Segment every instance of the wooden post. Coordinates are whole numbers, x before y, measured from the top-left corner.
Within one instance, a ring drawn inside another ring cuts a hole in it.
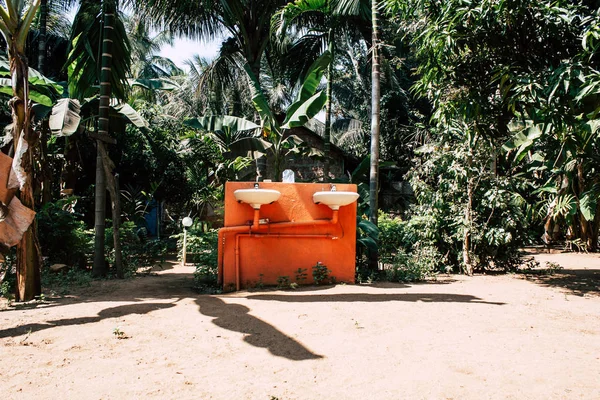
[[[186,264],[186,251],[187,233],[187,229],[184,225],[184,230],[183,247],[182,266],[185,266]]]

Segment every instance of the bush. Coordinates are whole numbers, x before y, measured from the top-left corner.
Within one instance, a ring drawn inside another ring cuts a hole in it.
[[[42,249],[43,254],[48,257],[49,263],[61,263],[81,268],[85,268],[87,259],[93,253],[93,232],[86,230],[84,222],[78,219],[74,209],[77,202],[77,197],[69,197],[71,198],[62,199],[52,203],[47,203],[37,214],[37,219],[40,245]]]
[[[414,191],[417,204],[411,208],[406,230],[412,237],[408,240],[423,246],[435,246],[440,254],[445,255],[447,265],[457,271],[462,265],[462,252],[465,230],[469,225],[471,244],[469,250],[474,270],[481,271],[490,269],[509,271],[515,269],[519,261],[518,249],[528,242],[529,234],[526,212],[526,202],[521,194],[531,189],[527,182],[516,176],[508,177],[497,174],[489,167],[493,150],[483,144],[473,150],[472,161],[467,163],[470,153],[466,143],[456,143],[451,146],[444,144],[428,146],[422,152],[424,156],[421,164],[412,168],[407,176]],[[470,225],[465,217],[465,211],[469,201],[467,189],[470,180],[473,188]]]
[[[194,288],[201,292],[209,292],[213,293],[218,291],[217,285],[218,279],[218,230],[212,229],[204,232],[200,224],[196,223],[187,230],[187,235],[186,250],[187,254],[186,261],[196,265],[196,269],[194,273]],[[176,239],[179,250],[178,260],[182,260],[183,256],[182,252],[183,248],[183,232],[171,237]]]
[[[436,270],[441,264],[441,256],[435,247],[431,246],[417,246],[410,255],[401,250],[395,255],[391,268],[385,269],[385,274],[386,280],[390,281],[405,282],[422,281],[435,276]]]
[[[416,240],[411,233],[409,224],[398,217],[393,216],[384,212],[380,211],[378,217],[379,239],[379,256],[381,261],[385,264],[392,262],[396,254],[400,251],[405,251],[407,252],[411,250]]]
[[[329,277],[329,273],[331,272],[325,265],[318,261],[316,265],[312,267],[312,273],[313,279],[315,284],[318,285],[322,282],[324,282],[328,281]]]
[[[134,275],[140,267],[151,266],[155,261],[164,262],[168,245],[166,241],[148,239],[146,227],[137,226],[135,222],[127,221],[122,223],[120,230],[120,234],[123,264],[124,273],[126,277],[130,277]],[[114,267],[114,243],[112,226],[108,225],[105,232],[105,252],[107,256],[107,261]],[[110,271],[114,273],[117,271]]]
[[[9,252],[6,256],[4,262],[0,263],[0,296],[8,299],[12,298],[15,292],[16,284],[16,270],[15,257],[14,250]]]
[[[71,287],[89,287],[93,279],[90,271],[78,269],[70,269],[65,272],[54,273],[46,269],[42,273],[42,286],[56,292],[61,295],[65,295],[68,294]]]

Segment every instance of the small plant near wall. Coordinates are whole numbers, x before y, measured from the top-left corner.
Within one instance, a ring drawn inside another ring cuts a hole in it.
[[[295,272],[295,280],[298,285],[304,284],[307,279],[307,269],[305,268],[298,268]]]
[[[260,273],[262,274],[259,274],[259,278],[255,286],[256,289],[264,289],[265,286],[263,280],[264,274]]]
[[[316,262],[318,263],[314,267],[313,265],[312,271],[313,279],[316,285],[319,285],[320,283],[328,280],[330,271],[325,265],[320,262]]]
[[[284,289],[290,288],[291,286],[291,282],[289,276],[279,276],[277,279],[277,288]]]

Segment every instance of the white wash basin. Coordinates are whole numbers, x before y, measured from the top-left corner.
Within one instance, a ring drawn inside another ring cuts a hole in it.
[[[339,207],[343,206],[348,205],[354,202],[359,198],[359,194],[355,192],[339,191],[321,191],[313,194],[313,201],[317,204],[323,204],[329,206],[333,210],[339,210]]]
[[[270,189],[250,188],[252,189],[239,189],[234,191],[234,195],[237,201],[249,204],[252,208],[256,209],[260,209],[261,205],[268,204],[272,203],[278,200],[281,194],[279,191]]]

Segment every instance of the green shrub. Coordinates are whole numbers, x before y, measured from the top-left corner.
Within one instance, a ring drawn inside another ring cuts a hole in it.
[[[470,255],[475,271],[482,271],[488,269],[509,271],[515,269],[519,263],[518,249],[529,241],[529,226],[526,210],[526,201],[521,194],[530,191],[531,187],[522,177],[509,177],[496,174],[489,166],[494,150],[484,143],[474,149],[470,149],[467,142],[450,145],[446,143],[427,146],[422,149],[422,162],[411,169],[407,175],[415,194],[416,204],[411,207],[407,221],[406,242],[413,242],[422,246],[435,246],[440,254],[446,257],[445,263],[456,271],[463,265],[463,246],[465,231],[468,227],[470,235]],[[471,208],[471,221],[465,217],[465,211],[469,203]],[[472,203],[470,203],[467,188],[470,181],[472,185]]]
[[[6,255],[4,262],[0,263],[0,296],[8,299],[12,298],[15,292],[16,284],[16,271],[15,258],[14,249]]]
[[[120,228],[120,234],[124,272],[126,277],[130,277],[134,275],[139,268],[149,266],[156,262],[164,262],[167,252],[168,245],[167,241],[152,239],[148,239],[146,227],[142,227],[131,221],[125,221]],[[105,233],[105,250],[108,262],[114,267],[114,247],[113,230],[109,221]],[[110,272],[115,274],[115,271]]]
[[[417,246],[410,255],[401,250],[395,255],[391,266],[385,270],[385,274],[386,280],[394,282],[405,282],[422,281],[435,276],[436,271],[441,264],[442,256],[434,246]]]
[[[196,268],[194,275],[194,288],[201,292],[214,292],[218,291],[217,285],[218,277],[218,230],[212,229],[204,232],[202,227],[197,223],[187,229],[186,250],[187,256],[185,261],[195,264]],[[177,239],[177,244],[179,251],[178,259],[182,261],[183,239],[183,232],[171,237]]]
[[[64,272],[57,272],[59,273],[52,272],[48,269],[44,269],[42,272],[42,286],[61,295],[67,295],[72,287],[89,287],[93,279],[91,275],[91,271],[73,268],[72,268]]]
[[[86,230],[84,222],[80,220],[74,210],[77,200],[76,196],[71,198],[62,199],[52,203],[47,203],[37,214],[38,231],[40,244],[43,254],[48,257],[48,263],[61,263],[81,268],[85,268],[88,257],[90,257],[93,251],[93,231]]]
[[[330,271],[325,265],[318,261],[316,265],[312,267],[312,272],[314,283],[317,285],[328,280]]]
[[[398,217],[393,216],[380,211],[378,217],[379,239],[379,255],[381,262],[386,264],[392,261],[397,253],[400,251],[410,251],[416,240],[415,238],[411,238],[411,234],[409,232],[409,224]]]

